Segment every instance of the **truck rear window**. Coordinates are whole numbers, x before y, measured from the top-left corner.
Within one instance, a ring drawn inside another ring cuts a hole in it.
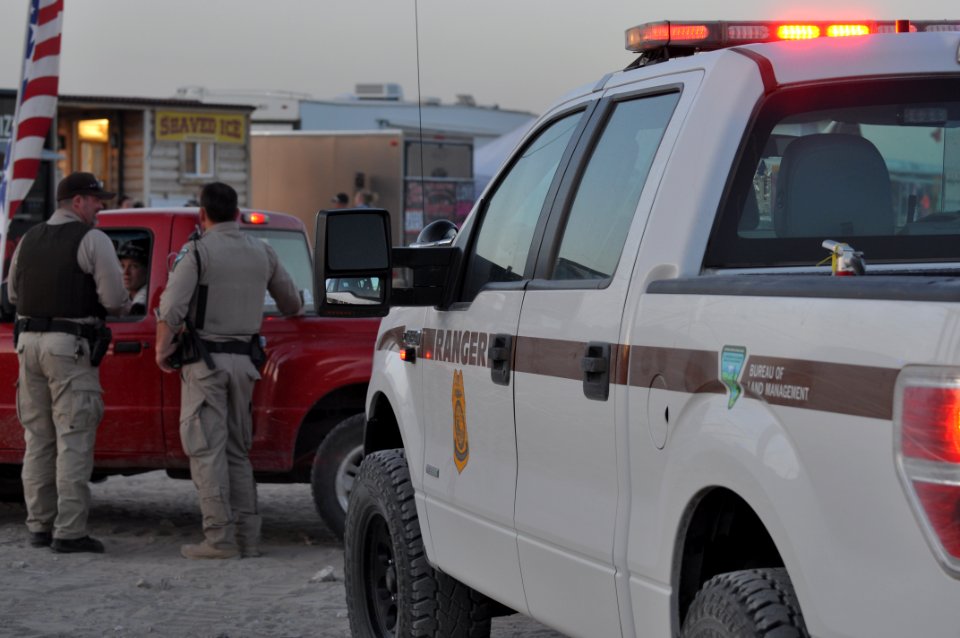
[[[313,311],[313,291],[312,264],[309,247],[305,235],[299,231],[291,231],[245,227],[244,231],[268,243],[277,254],[280,261],[292,278],[296,286],[303,296],[307,312]],[[275,300],[267,292],[265,300],[264,312],[268,314],[278,312]]]
[[[863,252],[868,263],[960,262],[960,81],[951,79],[851,82],[784,90],[766,101],[749,136],[727,200],[714,231],[706,263],[708,267],[757,267],[787,265],[815,265],[827,254],[820,244],[827,239],[845,242]]]

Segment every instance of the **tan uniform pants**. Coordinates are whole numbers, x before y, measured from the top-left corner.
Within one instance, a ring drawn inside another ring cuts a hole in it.
[[[249,457],[252,440],[251,398],[255,381],[260,378],[248,356],[217,353],[212,355],[216,368],[210,371],[203,361],[186,365],[182,368],[180,433],[183,449],[190,459],[191,476],[199,494],[204,533],[207,543],[217,548],[256,547],[259,542],[261,520],[258,514],[256,486]]]
[[[104,413],[98,369],[90,365],[88,341],[75,336],[57,332],[39,333],[31,332],[20,335],[18,344],[19,372],[17,395],[18,416],[23,426],[26,445],[22,471],[22,479],[27,510],[27,527],[32,532],[53,531],[55,538],[74,539],[86,536],[90,497],[89,481],[92,472],[96,430]]]

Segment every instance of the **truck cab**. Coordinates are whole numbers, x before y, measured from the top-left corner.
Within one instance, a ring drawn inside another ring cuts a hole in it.
[[[565,96],[530,129],[448,247],[389,249],[389,228],[376,211],[333,212],[318,221],[318,277],[375,276],[392,285],[395,265],[413,270],[412,287],[386,288],[378,304],[355,305],[356,313],[384,312],[366,404],[365,458],[347,510],[345,562],[347,601],[354,635],[486,635],[490,616],[513,609],[572,636],[953,636],[960,588],[960,437],[957,432],[960,226],[960,22],[781,23],[755,22],[654,22],[627,31],[627,48],[640,56],[630,66]],[[339,248],[349,241],[365,259],[345,260]],[[350,313],[349,307],[320,300],[321,312]],[[859,253],[861,269],[844,265]]]

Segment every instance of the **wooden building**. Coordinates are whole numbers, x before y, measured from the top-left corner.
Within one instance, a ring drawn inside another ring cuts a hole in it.
[[[184,205],[198,198],[202,185],[211,181],[224,181],[237,190],[241,207],[250,199],[250,117],[253,107],[248,105],[206,104],[195,100],[61,95],[58,104],[56,151],[60,157],[57,163],[57,178],[75,171],[89,171],[102,180],[106,189],[128,195],[147,206]]]

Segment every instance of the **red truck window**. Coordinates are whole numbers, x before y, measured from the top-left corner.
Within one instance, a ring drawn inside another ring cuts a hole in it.
[[[147,313],[150,288],[149,276],[150,272],[150,258],[152,251],[153,240],[150,232],[142,229],[108,229],[101,229],[110,237],[115,249],[122,268],[124,285],[133,303],[130,314],[121,320],[134,321],[141,320]]]
[[[312,261],[309,247],[304,234],[299,231],[244,227],[245,231],[267,243],[275,250],[281,263],[291,276],[302,295],[308,312],[312,312],[313,296]],[[271,314],[279,312],[275,302],[267,292],[264,310],[265,314]]]

